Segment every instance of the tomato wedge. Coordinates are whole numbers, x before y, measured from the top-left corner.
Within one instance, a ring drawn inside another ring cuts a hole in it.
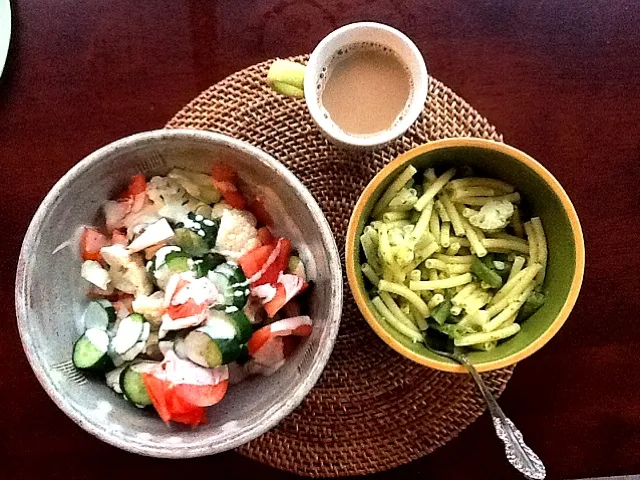
[[[150,398],[156,410],[163,421],[168,422],[172,420],[177,422],[195,426],[207,422],[205,409],[201,406],[194,405],[188,402],[178,393],[177,386],[166,380],[159,379],[150,373],[143,373],[142,378]]]
[[[271,339],[275,337],[285,337],[290,335],[299,336],[309,336],[312,331],[312,324],[311,319],[307,316],[299,316],[277,321],[254,332],[247,345],[249,353],[252,357]]]
[[[250,278],[258,272],[268,260],[275,248],[275,245],[263,245],[263,246],[255,248],[250,251],[238,260],[238,263],[242,269],[246,277]]]
[[[139,174],[132,177],[131,182],[126,190],[121,193],[120,198],[133,198],[137,195],[146,191],[147,182],[144,175]]]
[[[124,231],[120,229],[115,229],[117,230],[113,230],[111,237],[111,244],[115,245],[116,244],[120,244],[126,246],[129,244],[128,239],[125,232]]]
[[[261,197],[257,197],[252,201],[249,204],[247,208],[249,212],[251,212],[257,220],[258,224],[267,226],[269,225],[273,225],[273,221],[270,215],[266,209],[263,201]]]
[[[264,226],[259,228],[257,234],[258,238],[263,245],[276,245],[277,240],[272,234],[268,227]]]
[[[272,335],[269,326],[266,326],[259,329],[253,333],[247,345],[249,354],[251,356],[255,355],[260,348],[270,339]]]
[[[278,311],[286,304],[286,291],[283,285],[279,284],[276,287],[276,293],[272,300],[271,300],[264,305],[265,310],[269,317],[273,318]]]
[[[169,422],[172,416],[165,399],[165,392],[168,390],[169,382],[157,378],[149,373],[142,373],[142,377],[148,394],[156,410],[161,418],[165,422]]]
[[[100,252],[101,248],[109,245],[109,239],[104,235],[96,230],[96,229],[85,227],[82,233],[81,240],[81,255],[84,260],[94,260],[98,261],[102,259]]]
[[[291,241],[285,238],[280,238],[276,247],[277,249],[279,246],[279,252],[276,258],[267,267],[259,278],[252,283],[253,285],[274,284],[278,281],[279,274],[287,269],[291,254],[292,246]]]
[[[185,303],[177,305],[170,305],[167,309],[167,314],[173,319],[185,318],[202,313],[206,308],[206,304],[198,304],[192,299],[188,299]]]
[[[236,184],[238,180],[238,176],[237,172],[233,168],[228,165],[223,164],[221,165],[216,165],[212,167],[212,177],[214,181],[221,182],[227,182],[232,184]]]
[[[206,414],[206,410],[202,407],[197,407],[192,410],[188,412],[181,414],[175,414],[172,416],[172,420],[181,423],[193,426],[208,424],[208,420]]]
[[[217,165],[212,168],[212,181],[215,188],[219,191],[226,202],[234,208],[243,210],[246,206],[246,201],[240,192],[237,187],[238,176],[236,171],[231,167],[227,165]]]
[[[228,386],[228,380],[224,380],[216,385],[201,385],[179,384],[175,386],[175,393],[186,402],[201,407],[208,407],[220,402],[226,393]]]

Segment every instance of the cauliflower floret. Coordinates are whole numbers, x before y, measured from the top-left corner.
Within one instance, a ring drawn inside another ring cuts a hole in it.
[[[216,251],[226,256],[236,260],[243,256],[244,254],[260,245],[260,243],[257,237],[256,220],[249,212],[233,209],[228,209],[223,212],[216,241]]]
[[[501,229],[507,226],[514,211],[514,207],[512,203],[506,200],[491,200],[483,206],[478,213],[474,214],[469,217],[469,222],[474,226],[483,230],[488,231]]]
[[[142,314],[145,318],[147,320],[154,325],[159,326],[162,322],[162,316],[165,312],[164,301],[164,294],[161,292],[156,292],[149,296],[145,295],[140,295],[136,296],[132,303],[132,307],[135,312]]]
[[[149,180],[147,188],[147,193],[148,197],[159,210],[159,215],[168,219],[174,222],[179,222],[186,218],[190,210],[193,211],[202,203],[195,198],[188,194],[186,190],[175,179],[166,177],[154,177]]]
[[[111,280],[109,273],[101,266],[99,262],[92,260],[87,260],[82,264],[81,271],[81,277],[103,290],[107,290],[108,287]]]
[[[138,254],[131,254],[124,245],[118,244],[101,248],[101,256],[110,267],[109,273],[111,278],[111,285],[115,288],[127,293],[137,295],[149,295],[154,289],[144,265],[142,257]]]
[[[228,204],[224,202],[222,202],[215,204],[212,208],[211,215],[210,215],[212,219],[219,219],[223,216],[224,212],[229,210],[233,210],[233,208],[228,205]]]

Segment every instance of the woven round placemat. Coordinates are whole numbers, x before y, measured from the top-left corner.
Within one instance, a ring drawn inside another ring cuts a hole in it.
[[[269,465],[305,476],[332,477],[373,473],[409,462],[431,452],[454,437],[484,412],[484,404],[469,376],[435,371],[404,359],[379,340],[359,313],[345,280],[345,296],[341,327],[332,355],[320,380],[298,408],[275,428],[238,449],[240,453]],[[460,136],[480,137],[501,141],[501,135],[468,104],[440,82],[431,78],[427,105],[419,118],[406,134],[384,148],[373,152],[349,153],[335,147],[322,136],[307,112],[304,100],[284,97],[273,92],[264,82],[269,65],[268,61],[237,72],[208,89],[190,103],[167,124],[167,128],[194,128],[219,132],[248,142],[264,150],[286,165],[306,186],[318,201],[331,226],[344,262],[344,241],[350,214],[361,192],[377,171],[398,155],[414,147],[432,140]],[[502,392],[513,371],[512,367],[482,375],[496,395]],[[305,63],[307,56],[292,58]]]

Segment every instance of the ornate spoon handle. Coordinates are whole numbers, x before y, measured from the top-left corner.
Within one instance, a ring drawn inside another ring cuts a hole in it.
[[[525,444],[522,434],[515,426],[512,421],[507,418],[498,404],[495,398],[478,373],[471,363],[464,357],[462,357],[465,366],[477,384],[486,402],[489,409],[497,436],[501,439],[505,446],[506,457],[511,464],[527,478],[537,480],[543,480],[546,476],[546,470],[544,464],[536,454]]]

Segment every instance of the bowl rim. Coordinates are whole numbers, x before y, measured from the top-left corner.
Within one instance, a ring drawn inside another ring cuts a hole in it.
[[[566,321],[577,300],[584,276],[585,262],[585,250],[583,234],[575,208],[564,189],[553,175],[537,161],[527,154],[509,145],[490,140],[478,138],[449,138],[430,142],[412,149],[400,155],[379,171],[366,187],[360,197],[351,216],[347,231],[345,247],[345,259],[348,284],[360,311],[371,328],[386,344],[398,353],[415,362],[438,370],[456,373],[467,373],[466,367],[424,357],[410,350],[391,335],[383,328],[371,311],[364,292],[359,288],[357,280],[356,261],[359,251],[356,247],[356,232],[358,224],[366,205],[377,188],[390,174],[420,155],[442,149],[457,147],[468,147],[496,151],[515,158],[530,168],[548,184],[560,200],[569,218],[576,249],[576,260],[569,293],[558,315],[546,331],[523,349],[499,360],[477,364],[476,369],[481,372],[494,370],[510,366],[530,356],[547,343],[558,331]]]
[[[43,199],[32,219],[25,235],[17,265],[15,287],[15,303],[17,323],[22,345],[30,365],[41,386],[58,407],[79,426],[102,441],[127,451],[143,455],[161,458],[188,458],[214,454],[232,449],[258,437],[274,427],[300,404],[319,379],[333,350],[341,319],[343,292],[342,272],[339,251],[329,224],[316,200],[296,176],[272,156],[262,150],[247,143],[222,134],[194,129],[160,129],[134,134],[109,143],[86,156],[59,179]],[[295,386],[291,396],[282,404],[268,409],[263,419],[241,434],[226,441],[212,445],[208,436],[188,445],[155,445],[152,437],[149,441],[135,440],[103,428],[74,407],[62,390],[57,389],[30,335],[30,329],[28,319],[27,294],[30,282],[25,270],[28,260],[34,253],[37,247],[34,239],[50,207],[72,180],[90,170],[94,164],[105,160],[114,151],[155,140],[179,139],[204,141],[245,153],[273,169],[291,185],[317,221],[322,237],[322,242],[328,247],[325,253],[330,267],[329,276],[331,295],[331,307],[327,319],[330,323],[323,339],[326,344],[310,371],[306,381]]]

